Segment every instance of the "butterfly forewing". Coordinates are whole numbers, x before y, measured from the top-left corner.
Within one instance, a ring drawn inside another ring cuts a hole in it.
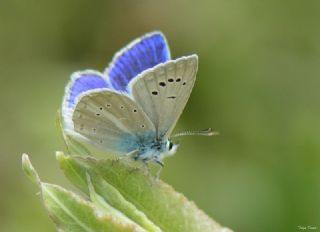
[[[169,136],[181,114],[187,102],[192,90],[196,77],[198,59],[196,55],[191,55],[193,56],[184,57],[158,65],[142,73],[130,83],[130,88],[132,95],[135,100],[141,107],[154,124],[155,125],[158,137],[162,136],[167,137]]]
[[[125,91],[128,83],[140,73],[145,70],[151,68],[160,63],[163,63],[170,60],[170,53],[168,45],[165,38],[163,34],[159,32],[152,32],[154,33],[149,33],[133,41],[124,48],[119,51],[114,57],[112,62],[106,70],[106,74],[109,78],[109,82],[114,89],[122,91]]]
[[[82,98],[81,95],[72,116],[75,131],[85,137],[94,144],[105,149],[121,153],[127,153],[138,148],[138,142],[141,137],[142,136],[150,132],[154,132],[155,128],[153,124],[146,115],[139,105],[136,104],[129,96],[110,90],[98,90],[83,94]]]

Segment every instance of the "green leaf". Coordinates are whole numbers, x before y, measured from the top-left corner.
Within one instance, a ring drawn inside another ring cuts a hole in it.
[[[41,193],[43,201],[50,216],[56,225],[59,231],[70,232],[122,232],[135,231],[146,232],[140,226],[124,216],[119,217],[119,214],[114,214],[115,210],[109,205],[101,199],[98,201],[106,207],[102,209],[98,207],[93,203],[59,186],[41,182],[36,171],[33,167],[27,155],[24,154],[22,159],[23,169],[28,177],[35,183],[37,183]],[[97,194],[95,198],[99,197]],[[93,191],[92,194],[96,194]],[[111,210],[106,210],[108,208]]]
[[[128,163],[117,160],[98,160],[91,157],[84,158],[83,156],[68,156],[58,151],[57,159],[62,169],[67,177],[89,197],[87,198],[81,197],[59,186],[42,182],[26,154],[22,155],[22,167],[26,174],[32,181],[38,185],[44,203],[50,216],[56,225],[58,231],[73,232],[100,232],[142,231],[159,232],[164,231],[177,232],[181,231],[204,232],[209,231],[218,232],[222,232],[232,231],[227,228],[222,227],[197,208],[194,203],[190,202],[181,194],[174,191],[172,187],[137,168],[134,168]]]
[[[93,185],[92,184],[90,176],[87,173],[88,185],[88,186],[90,194],[90,198],[91,200],[97,208],[104,212],[112,214],[119,222],[133,223],[134,225],[135,223],[123,214],[123,213],[109,205],[104,199],[103,197],[96,193]],[[140,230],[144,231],[141,227],[137,225],[137,228],[138,226]]]
[[[105,212],[102,213],[92,204],[88,201],[86,201],[73,193],[62,188],[56,185],[42,183],[41,188],[43,199],[47,208],[52,219],[60,230],[73,232],[76,231],[100,232],[113,231],[145,231],[135,224],[121,221],[115,219],[112,214],[109,214]]]
[[[177,232],[184,232],[188,231],[197,232],[204,232],[208,231],[213,232],[218,231],[222,231],[226,232],[230,230],[221,226],[209,217],[192,202],[188,200],[181,194],[175,191],[172,187],[137,168],[132,167],[126,163],[120,161],[108,160],[98,160],[91,157],[86,157],[66,156],[62,153],[58,153],[57,158],[61,168],[69,180],[86,194],[88,194],[87,174],[89,175],[93,186],[95,190],[104,200],[141,226],[149,231],[159,231],[158,228],[162,231]]]
[[[27,154],[23,154],[22,157],[22,168],[25,173],[30,180],[34,183],[40,185],[41,183],[40,179],[38,174],[32,165]]]
[[[73,184],[80,188],[84,192],[88,195],[92,196],[90,189],[93,188],[101,194],[101,192],[105,202],[106,201],[115,208],[116,208],[124,214],[129,218],[134,221],[146,230],[154,232],[159,232],[162,230],[148,219],[145,214],[137,209],[133,204],[128,201],[121,195],[119,191],[109,184],[102,178],[94,172],[90,172],[90,175],[87,171],[90,169],[89,165],[86,169],[82,167],[84,166],[74,165],[76,163],[70,163],[68,157],[61,152],[57,152],[56,156],[61,166],[65,170],[69,170],[65,174],[72,179]],[[84,178],[86,175],[90,177],[90,184],[87,183]],[[98,201],[92,200],[94,202],[99,205]]]

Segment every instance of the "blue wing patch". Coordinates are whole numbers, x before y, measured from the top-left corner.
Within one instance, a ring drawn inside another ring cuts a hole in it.
[[[170,60],[170,53],[168,45],[165,38],[163,34],[159,32],[155,32],[144,35],[144,36],[133,41],[114,56],[113,60],[106,71],[111,87],[116,90],[123,91],[127,91],[127,86],[130,81],[139,74],[145,70],[153,67],[158,64]]]
[[[81,72],[77,72],[72,75],[71,80],[69,84],[66,89],[67,105],[70,108],[74,107],[77,96],[78,96],[82,93],[89,90],[103,88],[109,88],[109,85],[101,73],[94,71],[85,71]]]

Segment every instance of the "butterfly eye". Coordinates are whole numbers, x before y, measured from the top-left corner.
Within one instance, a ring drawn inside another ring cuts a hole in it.
[[[169,151],[172,149],[174,144],[170,141],[167,142],[167,147]]]
[[[170,151],[173,147],[173,143],[171,141],[169,144],[169,149]]]

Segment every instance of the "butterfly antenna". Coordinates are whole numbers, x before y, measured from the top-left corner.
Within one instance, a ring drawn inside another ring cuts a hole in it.
[[[213,131],[212,128],[208,128],[200,131],[187,131],[179,133],[176,134],[172,136],[172,138],[176,137],[185,136],[190,136],[194,135],[207,136],[219,135],[219,132]]]

